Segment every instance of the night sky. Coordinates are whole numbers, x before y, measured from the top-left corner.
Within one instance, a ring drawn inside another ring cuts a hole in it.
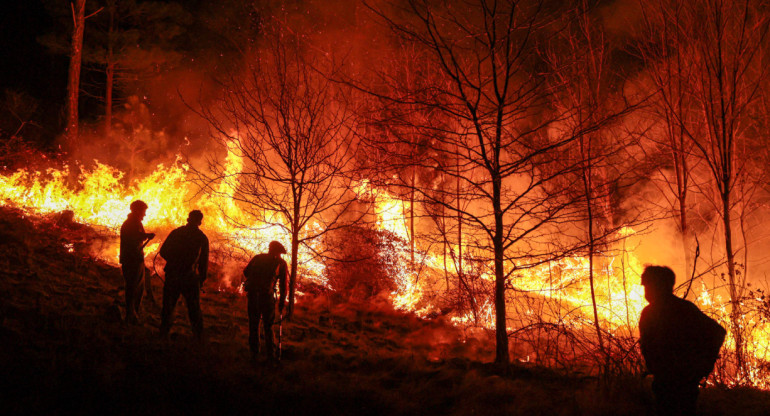
[[[38,37],[54,24],[40,0],[35,0],[6,2],[0,15],[0,48],[3,56],[0,60],[0,89],[11,89],[25,91],[38,99],[50,104],[62,105],[66,90],[68,58],[64,56],[57,56],[47,52],[45,47],[37,41]]]

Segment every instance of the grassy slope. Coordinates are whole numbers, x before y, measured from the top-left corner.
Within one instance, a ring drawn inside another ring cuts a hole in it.
[[[23,218],[19,212],[0,207],[0,406],[3,414],[198,414],[377,415],[437,414],[534,415],[648,415],[650,400],[641,381],[618,382],[612,392],[600,392],[592,380],[572,378],[543,369],[513,366],[505,371],[485,363],[491,359],[491,341],[487,336],[463,337],[460,331],[441,321],[425,321],[389,309],[382,301],[364,304],[334,303],[324,296],[307,296],[301,300],[294,321],[284,325],[284,361],[278,368],[263,364],[253,365],[248,361],[246,303],[242,296],[208,290],[201,298],[208,343],[201,347],[191,341],[183,301],[178,309],[176,323],[170,343],[157,338],[160,307],[146,302],[143,326],[123,326],[114,304],[122,296],[120,271],[83,254],[99,235],[86,227],[60,227],[48,218]],[[711,389],[702,396],[703,414],[770,414],[768,393],[753,391],[721,391]],[[160,299],[160,282],[155,281],[154,298]],[[74,243],[74,252],[70,254],[63,244]]]

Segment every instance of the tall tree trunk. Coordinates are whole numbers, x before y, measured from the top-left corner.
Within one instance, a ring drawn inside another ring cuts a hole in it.
[[[106,76],[105,109],[104,133],[107,138],[111,138],[112,111],[113,101],[113,90],[115,70],[116,65],[114,61],[114,29],[115,7],[115,1],[109,1],[108,4],[109,20],[107,53],[105,70]]]
[[[688,224],[686,212],[686,193],[680,193],[678,198],[679,212],[679,223],[678,225],[681,243],[683,248],[685,263],[685,277],[693,275],[694,261],[694,254],[690,252],[690,240]],[[684,295],[685,299],[689,293],[689,289]],[[688,285],[688,290],[692,283],[691,281]]]
[[[457,209],[458,233],[458,253],[457,266],[458,276],[462,276],[463,270],[463,252],[462,248],[463,244],[462,212],[460,208],[461,200],[461,193],[460,189],[461,185],[460,172],[460,167],[459,156],[457,160],[456,171],[456,198],[458,206]],[[460,154],[459,153],[459,149],[455,150]]]
[[[416,169],[413,167],[412,172],[410,192],[410,229],[409,233],[410,241],[410,265],[413,270],[415,266],[415,195],[416,173]]]
[[[588,239],[589,275],[589,279],[591,298],[595,328],[600,351],[605,358],[607,357],[602,334],[598,313],[598,309],[595,290],[595,277],[594,270],[595,248],[596,243],[594,233],[593,196],[591,177],[592,170],[591,161],[590,138],[586,139],[589,141],[588,145],[585,144],[585,138],[580,138],[581,156],[583,159],[583,172],[582,172],[587,211],[588,231]]]
[[[292,317],[295,303],[295,294],[297,278],[298,260],[298,255],[300,224],[299,220],[301,212],[301,194],[297,194],[294,190],[295,200],[293,211],[293,217],[291,220],[291,262],[290,271],[288,308],[286,316],[288,320]]]
[[[443,267],[444,275],[445,279],[446,291],[449,292],[450,286],[450,282],[448,270],[447,265],[447,239],[446,230],[443,230],[442,233],[443,236],[442,240]]]
[[[289,285],[289,292],[288,307],[286,317],[288,320],[292,317],[294,309],[295,299],[295,290],[297,278],[298,262],[298,249],[299,245],[298,238],[298,232],[292,232],[291,251],[292,249],[291,256],[290,274]]]
[[[460,203],[461,205],[461,191],[460,166],[459,159],[458,157],[456,168],[456,198],[457,204],[458,240],[458,253],[456,262],[457,266],[458,280],[459,284],[466,289],[473,316],[474,323],[478,324],[479,316],[478,306],[475,297],[475,293],[470,284],[468,284],[466,276],[464,275],[463,262],[463,218]]]
[[[107,64],[106,71],[106,81],[105,104],[105,110],[104,133],[107,138],[111,138],[112,111],[113,101],[113,89],[115,64],[111,62]]]
[[[506,317],[505,286],[504,259],[503,232],[504,234],[502,207],[502,181],[499,175],[493,176],[493,200],[495,229],[493,237],[495,282],[495,291],[494,295],[495,311],[496,355],[495,362],[499,364],[508,364],[510,361]]]
[[[741,380],[745,375],[745,364],[743,335],[741,325],[741,317],[740,296],[738,284],[736,280],[735,257],[733,250],[733,241],[731,225],[730,192],[728,187],[729,181],[725,181],[723,191],[721,196],[723,207],[723,221],[725,241],[725,247],[728,270],[728,275],[729,291],[731,303],[731,320],[732,330],[735,340],[735,345],[736,362],[739,373],[738,375]]]
[[[67,102],[66,143],[70,150],[76,148],[78,137],[78,112],[79,90],[82,55],[82,48],[84,32],[85,14],[85,6],[86,0],[75,0],[75,3],[71,3],[73,22],[73,31],[70,52],[70,61],[68,77]]]
[[[678,137],[672,138],[675,150],[674,159],[677,178],[677,183],[679,211],[679,226],[685,261],[685,273],[691,273],[694,277],[694,254],[690,252],[690,240],[687,216],[687,198],[689,186],[689,166],[687,158],[687,153],[685,145],[685,127],[683,123],[684,117],[683,99],[681,96],[683,87],[682,84],[682,77],[677,77],[677,90],[680,96],[677,102],[678,114]],[[678,68],[681,68],[681,54],[677,54],[677,62]]]

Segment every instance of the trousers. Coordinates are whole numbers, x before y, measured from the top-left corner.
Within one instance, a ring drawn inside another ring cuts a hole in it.
[[[180,296],[184,297],[192,330],[195,337],[201,340],[203,331],[203,325],[202,314],[200,306],[200,285],[199,280],[193,272],[179,273],[167,272],[163,290],[163,302],[161,316],[161,325],[160,330],[162,335],[167,336],[173,323],[174,311],[177,302]]]
[[[137,322],[143,293],[144,265],[143,261],[134,261],[126,262],[121,265],[122,272],[125,282],[126,322]]]
[[[260,342],[259,337],[260,325],[260,321],[262,322],[265,342],[265,355],[269,358],[274,358],[274,343],[272,327],[275,317],[275,302],[272,293],[258,293],[249,292],[247,295],[248,305],[249,327],[249,343],[252,356],[256,358],[259,354],[260,350]]]

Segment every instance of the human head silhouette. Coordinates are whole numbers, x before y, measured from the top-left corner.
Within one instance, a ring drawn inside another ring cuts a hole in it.
[[[663,266],[646,266],[641,278],[641,283],[645,288],[645,297],[648,302],[652,304],[668,295],[672,294],[675,282],[675,274],[669,267]]]
[[[269,245],[269,248],[268,253],[276,256],[287,253],[286,249],[285,248],[280,242],[276,241],[271,241]]]
[[[144,218],[148,205],[144,201],[140,200],[134,200],[130,205],[130,209],[132,214],[136,215],[140,220]]]
[[[192,210],[188,215],[187,222],[188,224],[196,226],[200,226],[202,223],[203,215],[201,211],[199,210]]]

